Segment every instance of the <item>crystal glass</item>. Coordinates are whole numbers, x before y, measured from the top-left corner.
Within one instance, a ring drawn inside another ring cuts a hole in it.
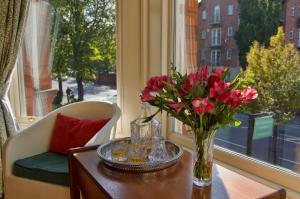
[[[127,159],[128,144],[125,142],[118,142],[117,144],[113,145],[112,144],[111,154],[112,160],[118,161],[121,162],[128,160]]]
[[[165,144],[165,140],[160,136],[154,136],[152,139],[152,150],[150,154],[149,155],[149,160],[155,162],[160,162],[168,159],[169,157],[166,148]]]
[[[156,120],[152,118],[151,120],[147,121],[146,120],[151,114],[150,107],[147,103],[143,103],[141,109],[141,115],[133,121],[131,123],[131,144],[128,155],[128,160],[132,162],[138,162],[145,161],[151,153],[153,145],[152,142],[152,138],[155,136],[161,137],[161,124]]]
[[[198,186],[202,187],[205,186],[209,186],[211,183],[212,176],[213,158],[213,139],[216,132],[216,130],[211,130],[205,131],[201,129],[194,129],[194,143],[193,160],[194,164],[193,171],[194,176],[193,177],[193,183]]]

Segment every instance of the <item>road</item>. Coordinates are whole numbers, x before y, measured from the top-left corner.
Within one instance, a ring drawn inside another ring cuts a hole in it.
[[[84,100],[93,100],[106,101],[116,103],[117,101],[117,91],[115,87],[114,86],[106,85],[99,85],[92,83],[86,83],[88,84],[84,84]],[[78,95],[77,88],[77,84],[75,79],[73,78],[66,78],[66,79],[63,83],[63,92],[64,90],[63,104],[66,104],[67,102],[66,90],[68,87],[73,90],[76,99]],[[53,80],[52,83],[52,88],[57,89],[58,89],[58,85],[57,81]]]
[[[257,140],[253,141],[252,146],[252,157],[256,158],[263,161],[278,165],[279,166],[300,173],[300,116],[297,116],[287,124],[279,126],[279,135],[277,139],[276,151],[275,155],[272,150],[272,137]],[[215,137],[215,144],[234,151],[239,153],[246,154],[247,147],[248,127],[248,117],[244,115],[239,115],[238,119],[242,121],[242,125],[238,127],[229,127],[218,131]]]

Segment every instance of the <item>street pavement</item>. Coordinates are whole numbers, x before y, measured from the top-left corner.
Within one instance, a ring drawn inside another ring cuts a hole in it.
[[[296,116],[293,120],[286,124],[279,127],[279,134],[277,138],[276,151],[272,150],[272,137],[254,140],[252,144],[252,153],[251,157],[288,169],[296,172],[300,174],[300,116]],[[225,129],[220,129],[217,133],[215,137],[215,144],[239,153],[246,155],[247,148],[248,130],[248,117],[245,115],[238,115],[236,118],[242,121],[242,125],[238,127],[234,127],[232,126]]]

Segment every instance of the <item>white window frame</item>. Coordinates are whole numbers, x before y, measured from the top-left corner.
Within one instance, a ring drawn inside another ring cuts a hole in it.
[[[219,23],[220,22],[221,14],[221,10],[220,5],[216,5],[214,8],[213,22],[215,23]]]
[[[234,6],[235,5],[231,4],[227,6],[227,14],[228,16],[232,16],[234,12]]]
[[[291,9],[291,16],[294,17],[295,15],[295,6],[292,6]]]
[[[235,168],[237,172],[241,173],[253,179],[257,180],[274,187],[274,188],[285,187],[287,191],[288,196],[295,196],[292,198],[300,198],[300,174],[293,173],[286,170],[277,168],[273,165],[265,163],[256,159],[234,152],[218,146],[214,146],[214,159],[223,165]],[[182,135],[175,133],[173,127],[173,118],[168,118],[168,124],[166,138],[177,142],[182,144],[184,148],[188,150],[192,150],[193,143],[192,139]],[[171,42],[170,45],[169,50],[170,62],[174,59],[173,55],[173,47]],[[169,15],[169,26],[173,27],[174,18],[173,17],[173,11]],[[173,7],[173,1],[169,1],[169,5]],[[239,60],[236,61],[239,63]]]
[[[206,10],[203,10],[201,14],[201,18],[204,20],[208,19],[207,18],[207,14]]]
[[[294,31],[292,30],[290,30],[289,35],[289,39],[292,40],[294,39]]]
[[[227,29],[227,35],[228,37],[232,37],[233,35],[233,27],[231,26],[230,25]]]
[[[220,66],[221,64],[221,50],[217,49],[213,50],[211,50],[211,65],[216,66]]]
[[[211,46],[220,46],[221,44],[221,28],[215,28],[211,29]]]

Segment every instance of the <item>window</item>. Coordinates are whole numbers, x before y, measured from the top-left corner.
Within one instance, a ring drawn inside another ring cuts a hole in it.
[[[291,30],[289,33],[289,37],[291,41],[292,40],[294,39],[294,31]]]
[[[229,48],[227,50],[227,55],[226,56],[227,60],[231,60],[232,56],[232,50],[233,49]]]
[[[78,7],[84,15],[79,15],[83,19],[75,23],[72,17],[75,16],[74,11],[70,9],[70,0],[65,4],[61,4],[57,1],[31,0],[22,45],[19,52],[17,64],[19,97],[20,99],[20,107],[16,107],[20,112],[20,117],[34,116],[39,117],[44,115],[61,106],[77,101],[97,99],[96,100],[116,102],[116,53],[115,28],[116,24],[115,19],[115,4],[114,0],[109,0],[104,3],[98,0],[83,4],[79,2]],[[74,26],[79,24],[75,33]],[[106,10],[106,14],[101,14],[102,10]],[[97,35],[103,35],[101,38]]]
[[[201,39],[206,39],[206,31],[204,30],[202,30],[201,35]]]
[[[233,15],[234,7],[234,5],[228,5],[227,10],[227,15],[229,16]]]
[[[212,50],[211,53],[211,65],[214,66],[221,66],[221,51],[219,50]]]
[[[232,37],[233,35],[233,27],[231,26],[227,28],[227,35],[228,37]]]
[[[214,14],[213,23],[220,23],[220,6],[218,5],[214,7]]]
[[[271,124],[271,131],[263,131],[270,133],[268,137],[252,139],[251,148],[247,141],[252,125],[249,121],[251,115],[243,113],[237,114],[235,117],[243,123],[238,127],[229,126],[218,131],[215,137],[215,151],[217,151],[217,159],[225,162],[269,180],[275,183],[286,186],[293,190],[300,190],[300,145],[299,141],[300,137],[300,113],[298,109],[294,109],[295,113],[287,123],[278,125],[278,130],[276,135],[273,130],[275,126]],[[243,62],[239,60],[238,41],[233,37],[239,27],[239,23],[244,23],[243,13],[236,8],[234,12],[239,12],[231,17],[226,17],[222,18],[222,24],[224,22],[223,30],[216,24],[210,24],[210,30],[207,34],[207,38],[211,37],[208,42],[199,42],[197,51],[199,65],[208,65],[210,70],[216,66],[224,66],[225,63],[230,63],[231,67],[230,78],[234,78],[239,72]],[[192,142],[191,138],[192,134],[188,131],[186,126],[175,120],[172,120],[172,132],[168,134],[169,138],[180,142],[187,147],[191,146]],[[300,47],[300,29],[296,23],[291,23],[287,29],[283,29],[287,43],[296,42]],[[206,9],[212,6],[214,13],[213,18],[218,15],[219,8],[214,5],[212,1],[205,1],[205,4],[200,5],[200,9]],[[294,72],[287,72],[272,80],[271,86],[284,77],[289,81],[292,79],[286,77],[293,74]],[[279,101],[283,103],[298,97],[299,104],[300,102],[299,96],[295,97],[293,94],[288,97],[282,97]],[[290,8],[292,7],[287,7],[288,12],[283,12],[283,18],[287,19],[292,14]],[[268,70],[259,82],[273,75],[272,70]],[[202,30],[207,28],[207,24],[199,23],[198,30]],[[283,90],[288,87],[281,88],[279,84],[276,89]],[[181,68],[181,72],[192,71]],[[220,31],[227,31],[223,33],[226,38],[222,38],[222,32]],[[204,55],[204,51],[207,59],[203,61]],[[222,41],[230,40],[230,44]],[[262,23],[259,28],[264,28]],[[292,82],[300,77],[295,77]],[[280,52],[278,57],[283,56]],[[300,89],[294,88],[295,92]],[[295,17],[299,14],[295,12]],[[176,52],[180,51],[177,48]],[[273,58],[272,59],[276,58],[276,54]]]
[[[203,20],[207,19],[207,17],[206,10],[203,10],[202,13],[202,18]]]
[[[211,45],[213,46],[217,46],[221,45],[221,28],[214,28],[216,29],[212,29],[211,32]]]
[[[201,60],[205,60],[206,58],[205,52],[206,54],[205,50],[201,50]]]
[[[291,16],[293,16],[294,18],[295,14],[295,7],[293,5],[291,8]]]

